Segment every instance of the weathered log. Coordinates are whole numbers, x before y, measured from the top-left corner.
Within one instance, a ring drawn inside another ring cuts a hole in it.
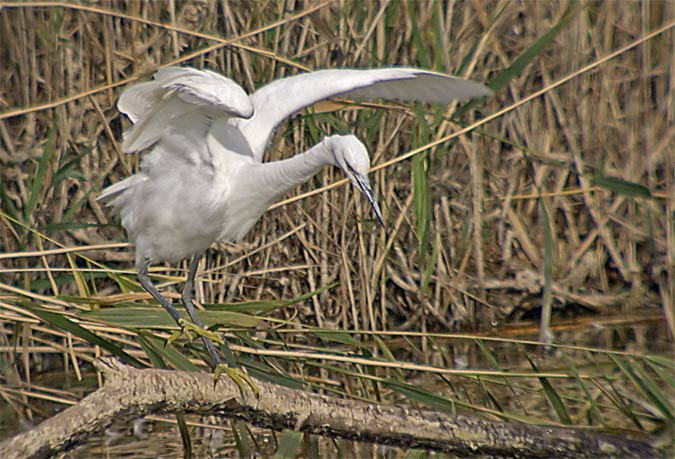
[[[300,391],[257,380],[258,397],[251,391],[242,392],[228,377],[222,377],[215,385],[212,374],[149,369],[137,369],[123,364],[113,358],[101,358],[94,364],[105,375],[105,385],[76,404],[28,431],[17,435],[0,443],[3,458],[41,458],[65,450],[113,423],[145,415],[176,413],[214,414],[243,420],[259,427],[277,430],[288,429],[339,438],[371,442],[406,448],[428,449],[453,453],[463,457],[623,457],[655,457],[658,453],[646,443],[580,429],[508,423],[397,406],[383,406]]]

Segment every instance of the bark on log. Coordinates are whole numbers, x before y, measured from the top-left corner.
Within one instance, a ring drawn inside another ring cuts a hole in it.
[[[211,374],[148,369],[138,370],[109,357],[97,360],[96,366],[105,376],[105,386],[84,398],[80,403],[61,412],[29,431],[17,435],[0,443],[2,458],[43,458],[73,446],[91,434],[121,420],[129,420],[143,415],[177,413],[215,414],[244,420],[256,426],[277,430],[288,429],[346,439],[372,442],[405,448],[427,449],[453,453],[463,457],[633,457],[656,457],[658,452],[645,443],[579,429],[501,422],[402,407],[388,407],[304,392],[256,380],[260,392],[258,398],[251,392],[242,393],[230,379],[224,376],[215,385]]]

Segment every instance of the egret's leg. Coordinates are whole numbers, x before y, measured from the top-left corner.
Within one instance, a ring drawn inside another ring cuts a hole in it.
[[[203,255],[199,254],[198,255],[194,255],[191,261],[190,267],[187,279],[182,290],[182,301],[190,317],[196,325],[204,327],[197,314],[193,301],[194,283],[199,263]]]
[[[139,268],[137,277],[141,285],[156,301],[162,305],[162,306],[180,326],[182,319],[179,312],[174,308],[169,300],[162,296],[152,282],[148,273],[149,260]]]
[[[193,302],[193,297],[194,281],[200,260],[201,260],[202,256],[201,254],[194,256],[191,262],[189,273],[182,292],[182,300],[186,310],[190,318],[195,325],[201,329],[205,329],[205,326],[199,317]],[[207,336],[202,335],[201,338],[212,362],[213,367],[216,367],[222,363],[213,343]]]
[[[217,335],[217,342],[221,344],[221,349],[227,360],[227,364],[223,364],[216,351],[213,343],[206,334],[201,334],[201,338],[208,352],[214,367],[214,378],[216,382],[222,373],[227,374],[239,387],[243,393],[247,384],[256,395],[258,394],[258,389],[254,382],[244,369],[239,368],[232,352],[224,339],[219,335]],[[193,257],[187,279],[182,292],[182,300],[188,314],[194,324],[202,329],[205,328],[199,317],[193,301],[194,281],[202,253]]]
[[[204,339],[204,332],[200,333],[201,330],[192,330],[186,322],[182,318],[177,309],[172,305],[170,301],[161,294],[154,285],[151,280],[148,271],[149,261],[139,268],[138,275],[138,279],[142,286],[155,300],[159,302],[162,306],[171,316],[178,325],[184,330],[187,328],[188,334],[191,330]],[[221,363],[211,341],[207,339],[205,345],[213,362],[214,367]],[[203,326],[196,313],[192,314],[188,311],[192,320],[196,317],[197,323],[194,324],[203,329]],[[171,336],[170,341],[175,340],[178,336]],[[220,339],[219,335],[216,334],[216,338]]]

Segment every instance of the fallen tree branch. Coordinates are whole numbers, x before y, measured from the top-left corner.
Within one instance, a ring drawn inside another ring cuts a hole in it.
[[[645,443],[579,429],[500,422],[403,407],[389,407],[304,392],[256,380],[260,392],[258,399],[251,391],[244,393],[228,378],[222,376],[216,385],[211,374],[150,369],[140,370],[123,364],[113,358],[101,358],[94,364],[105,375],[106,384],[74,406],[56,415],[29,431],[17,435],[0,443],[3,459],[46,457],[75,445],[91,434],[121,420],[129,420],[143,415],[175,413],[214,414],[245,420],[255,426],[277,430],[290,429],[320,435],[385,444],[405,448],[427,449],[454,453],[462,457],[494,456],[505,457],[654,457],[658,453]]]

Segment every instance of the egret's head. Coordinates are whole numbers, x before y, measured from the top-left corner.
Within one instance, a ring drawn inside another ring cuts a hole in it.
[[[354,135],[347,135],[345,136],[333,136],[325,139],[326,144],[332,152],[335,164],[342,169],[353,185],[362,192],[370,204],[379,222],[384,226],[384,220],[381,212],[376,202],[368,179],[368,175],[370,168],[370,159],[366,147]]]

